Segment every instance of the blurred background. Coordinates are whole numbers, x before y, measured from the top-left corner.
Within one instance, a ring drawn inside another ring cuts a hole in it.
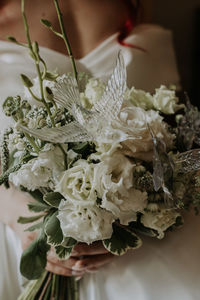
[[[174,38],[174,44],[176,52],[179,71],[181,75],[182,81],[182,88],[188,92],[193,103],[194,103],[200,107],[200,0],[145,0],[149,2],[149,6],[152,1],[152,7],[153,8],[149,9],[148,15],[151,15],[153,23],[161,24],[163,26],[172,30]]]

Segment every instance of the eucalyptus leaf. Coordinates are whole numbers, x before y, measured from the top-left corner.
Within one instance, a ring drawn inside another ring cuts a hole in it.
[[[110,239],[103,240],[103,244],[106,249],[110,252],[116,255],[120,256],[124,254],[130,249],[135,249],[139,248],[142,244],[141,240],[137,235],[127,228],[120,225],[113,224],[113,233]]]
[[[47,240],[48,244],[50,244],[56,246],[61,245],[63,241],[63,234],[60,226],[60,222],[57,217],[58,213],[56,210],[50,217],[49,217],[45,226],[45,232],[47,236]]]
[[[38,279],[42,274],[46,266],[47,260],[47,253],[50,249],[50,247],[47,243],[46,235],[45,235],[44,231],[42,231],[39,237],[31,243],[29,247],[24,251],[21,258],[20,267],[21,274],[25,277],[30,280]]]
[[[23,224],[31,223],[36,221],[45,216],[44,215],[43,213],[42,215],[40,215],[29,217],[19,217],[17,221],[18,223]]]
[[[43,198],[44,201],[49,205],[53,207],[58,208],[59,205],[62,199],[64,198],[60,193],[56,192],[50,192],[52,193],[45,194]]]

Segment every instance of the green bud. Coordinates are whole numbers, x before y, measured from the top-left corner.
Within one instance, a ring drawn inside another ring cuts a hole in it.
[[[30,110],[31,108],[30,102],[29,104],[27,100],[23,100],[21,106],[22,109],[25,109]]]
[[[39,52],[39,46],[37,42],[35,42],[37,41],[33,42],[32,46],[33,48],[33,50],[38,56]]]
[[[53,100],[53,94],[52,90],[48,87],[45,87],[45,92],[44,90],[46,98],[51,101]]]
[[[51,81],[55,81],[59,75],[60,74],[50,72],[46,72],[45,77],[45,79]]]
[[[3,110],[6,116],[12,116],[16,115],[16,114],[20,108],[20,105],[21,99],[18,95],[17,97],[13,98],[15,97],[10,97],[6,98],[6,99],[3,104]]]
[[[50,28],[52,27],[52,23],[49,21],[45,19],[41,19],[41,23],[47,27]]]
[[[31,81],[26,75],[22,74],[20,75],[23,82],[26,87],[29,88],[33,87],[33,83]]]
[[[18,43],[18,42],[15,37],[11,36],[7,36],[7,40],[11,42],[19,44]]]

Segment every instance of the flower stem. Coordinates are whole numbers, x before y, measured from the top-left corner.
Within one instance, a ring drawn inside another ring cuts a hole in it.
[[[39,148],[34,141],[30,136],[28,133],[24,133],[24,134],[26,138],[29,142],[37,154],[39,154],[40,150]]]
[[[51,112],[47,103],[44,96],[43,77],[43,72],[41,72],[40,67],[40,63],[41,61],[44,66],[44,62],[41,59],[39,55],[34,51],[30,36],[29,28],[27,18],[25,12],[25,0],[21,0],[21,8],[23,21],[26,34],[26,36],[28,44],[28,48],[30,49],[31,55],[33,59],[35,62],[35,64],[38,76],[40,85],[40,89],[41,99],[34,97],[37,101],[41,101],[44,105],[47,110],[49,116],[53,127],[55,127],[55,123],[53,118],[52,117]],[[29,88],[29,92],[31,93],[32,97],[33,95]]]
[[[78,77],[78,73],[76,67],[75,60],[72,51],[70,43],[68,38],[66,32],[65,28],[62,14],[57,0],[54,0],[54,2],[56,9],[60,26],[61,31],[62,33],[62,37],[65,43],[68,53],[69,57],[71,61],[74,75],[77,81]]]

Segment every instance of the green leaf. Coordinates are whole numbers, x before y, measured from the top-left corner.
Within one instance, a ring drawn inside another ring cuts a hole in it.
[[[41,212],[49,210],[51,207],[49,205],[37,202],[31,202],[33,203],[29,203],[28,206],[29,210],[35,212]]]
[[[19,217],[17,221],[18,223],[23,224],[31,223],[36,221],[45,216],[44,215],[43,213],[42,215],[40,215],[29,217]]]
[[[49,217],[47,222],[45,226],[45,232],[47,236],[47,240],[48,244],[50,244],[56,246],[61,245],[63,241],[63,234],[60,226],[60,222],[58,218],[57,219],[58,212],[56,211],[53,215]]]
[[[45,194],[43,198],[44,201],[49,205],[53,207],[58,208],[59,205],[62,199],[64,198],[60,193],[56,192],[50,192],[52,193]]]
[[[33,87],[33,83],[31,81],[26,75],[22,74],[20,75],[23,82],[26,87],[29,88]]]
[[[44,203],[43,198],[43,194],[38,190],[34,190],[36,191],[29,191],[29,193],[35,200],[39,202]]]
[[[113,224],[113,233],[111,238],[103,241],[103,244],[106,249],[110,252],[116,255],[120,256],[124,254],[130,249],[135,249],[139,248],[142,244],[142,242],[140,238],[135,234],[127,228],[116,224]]]
[[[50,28],[52,27],[52,23],[49,21],[45,19],[41,19],[41,23],[47,27]]]
[[[62,246],[56,246],[55,249],[57,256],[62,260],[67,260],[70,256],[73,249],[73,247],[69,248],[66,248]]]
[[[24,251],[21,258],[20,267],[21,274],[25,277],[30,280],[38,279],[42,274],[46,266],[47,260],[47,253],[50,249],[50,247],[47,243],[46,236],[44,232],[42,231],[40,235],[36,240],[32,242],[28,248]]]
[[[32,232],[42,228],[44,223],[43,222],[39,222],[41,223],[38,223],[26,229],[25,232]]]

